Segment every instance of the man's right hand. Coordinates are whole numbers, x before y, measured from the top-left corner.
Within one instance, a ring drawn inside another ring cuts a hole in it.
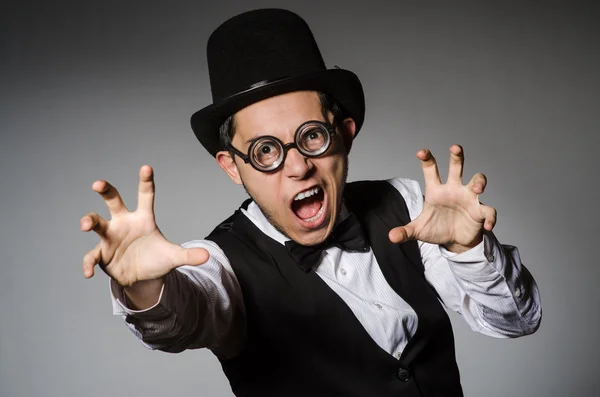
[[[86,278],[92,278],[96,264],[120,285],[137,295],[142,294],[145,285],[162,286],[162,277],[174,269],[183,265],[199,265],[204,263],[210,258],[207,250],[200,248],[186,249],[167,240],[157,227],[154,214],[154,202],[155,190],[152,167],[146,165],[141,167],[139,176],[138,207],[134,212],[128,211],[116,189],[106,181],[95,181],[92,186],[93,190],[100,194],[106,203],[111,215],[110,221],[101,217],[96,213],[90,213],[81,218],[80,225],[82,231],[95,231],[100,237],[100,243],[85,255],[83,261],[83,273]],[[140,303],[146,299],[137,299]]]

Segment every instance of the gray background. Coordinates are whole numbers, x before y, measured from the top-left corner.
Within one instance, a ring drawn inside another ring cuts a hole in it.
[[[597,372],[599,295],[596,290],[600,274],[593,252],[598,239],[597,134],[600,119],[598,13],[588,2],[359,2],[242,1],[177,3],[157,2],[3,2],[1,14],[0,133],[0,396],[76,396],[175,395],[228,396],[232,393],[217,361],[208,351],[190,351],[175,355],[145,350],[111,312],[107,277],[101,273],[88,282],[82,277],[81,259],[96,243],[96,236],[79,232],[79,217],[91,210],[107,215],[101,198],[90,190],[94,179],[107,179],[119,188],[130,208],[135,208],[138,168],[146,162],[156,168],[157,222],[171,242],[202,238],[246,197],[242,189],[232,184],[198,143],[189,128],[189,115],[211,102],[204,48],[210,32],[227,17],[252,8],[278,6],[297,11],[311,24],[328,66],[338,65],[356,72],[364,84],[368,108],[366,122],[351,153],[350,180],[404,176],[423,181],[415,151],[424,146],[436,153],[444,173],[451,143],[465,145],[467,178],[479,170],[488,176],[489,186],[482,200],[498,209],[497,236],[505,243],[518,245],[524,262],[539,283],[545,315],[537,334],[514,340],[498,340],[471,332],[457,315],[451,315],[455,328],[458,359],[467,396],[597,396],[600,383]]]

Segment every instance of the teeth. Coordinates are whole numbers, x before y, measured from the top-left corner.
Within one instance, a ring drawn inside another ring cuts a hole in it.
[[[294,198],[295,202],[297,200],[301,200],[307,197],[309,197],[319,192],[320,188],[318,187],[317,187],[310,190],[297,194]]]

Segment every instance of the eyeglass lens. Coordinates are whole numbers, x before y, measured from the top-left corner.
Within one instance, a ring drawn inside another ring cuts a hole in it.
[[[295,137],[297,148],[302,154],[308,157],[313,157],[321,155],[328,148],[331,139],[331,135],[327,127],[320,123],[311,123],[309,122],[301,126]],[[275,138],[266,136],[258,139],[251,146],[250,151],[251,161],[257,166],[262,169],[269,170],[275,169],[282,162],[285,152],[282,142]]]

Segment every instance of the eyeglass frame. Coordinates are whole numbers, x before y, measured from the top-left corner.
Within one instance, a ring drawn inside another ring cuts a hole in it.
[[[335,129],[331,123],[317,120],[310,120],[302,123],[296,130],[294,134],[294,141],[285,144],[277,137],[269,135],[263,135],[253,138],[250,142],[247,154],[246,154],[235,148],[230,142],[228,145],[228,149],[243,160],[245,164],[249,164],[255,169],[260,172],[267,173],[271,173],[277,171],[283,167],[289,150],[295,148],[301,154],[307,158],[315,158],[323,155],[330,149],[334,135],[337,133]],[[252,161],[251,156],[252,149],[256,142],[264,138],[271,138],[279,144],[283,151],[282,159],[278,166],[271,170],[265,170],[260,168]],[[315,123],[320,125],[322,127],[330,134],[327,146],[322,152],[316,155],[312,155],[304,151],[298,146],[297,141],[300,131],[308,124],[315,124]]]

